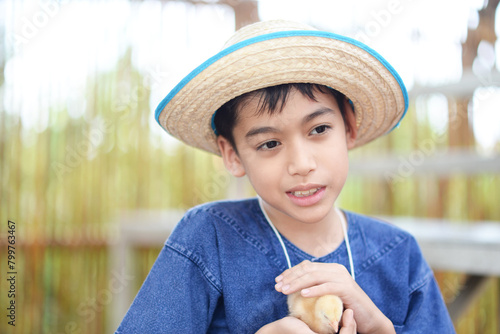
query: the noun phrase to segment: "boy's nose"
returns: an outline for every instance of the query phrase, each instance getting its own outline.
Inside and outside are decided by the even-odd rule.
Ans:
[[[317,165],[312,152],[305,147],[301,145],[295,145],[289,150],[288,161],[289,159],[288,167],[288,171],[290,175],[298,175],[303,176],[307,175],[312,171],[316,169]]]

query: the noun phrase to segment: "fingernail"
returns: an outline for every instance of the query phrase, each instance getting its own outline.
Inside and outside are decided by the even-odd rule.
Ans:
[[[285,285],[284,287],[283,285],[282,291],[286,291],[291,287],[289,285]]]
[[[278,282],[275,286],[276,290],[279,290],[283,284],[282,282]]]
[[[276,282],[280,282],[283,278],[283,277],[284,276],[280,275],[276,277],[275,280]]]
[[[304,296],[308,295],[310,292],[310,290],[308,289],[303,289],[302,291],[301,289],[301,294]]]

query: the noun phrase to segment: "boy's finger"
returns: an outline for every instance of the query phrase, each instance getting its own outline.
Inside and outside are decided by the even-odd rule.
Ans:
[[[330,282],[325,283],[309,286],[300,290],[303,297],[317,297],[331,294],[339,296],[340,292],[344,292],[341,290],[343,290],[341,285]]]
[[[305,262],[310,263],[309,261],[304,261],[299,264],[293,267],[286,270],[278,276],[275,278],[276,286],[276,290],[280,291],[281,292],[282,291],[282,287],[288,287],[290,283],[291,282],[301,276],[306,272],[304,266]]]
[[[286,281],[290,281],[311,272],[321,270],[327,270],[324,263],[315,263],[305,260],[291,268],[286,270],[275,279],[277,283],[284,280]]]
[[[346,268],[342,265],[334,264],[315,263],[308,261],[303,261],[303,262],[284,272],[276,278],[276,282],[275,289],[279,292],[286,294],[290,294],[302,289],[318,286],[327,283],[332,283],[342,286],[346,279],[351,278]],[[333,292],[328,290],[332,287],[330,284],[325,288],[324,286],[310,296],[317,296]]]
[[[356,323],[354,319],[353,309],[346,309],[343,313],[341,320],[341,323],[342,327],[339,333],[340,334],[355,334],[356,332]]]
[[[305,271],[305,266],[310,267],[313,263],[307,260],[304,261],[286,270],[275,279],[277,283],[284,278],[287,277],[287,278],[295,276],[299,274],[300,273]]]
[[[302,289],[313,288],[311,292],[311,297],[332,293],[336,295],[335,286],[342,287],[347,283],[346,279],[351,279],[350,275],[345,267],[339,264],[334,264],[316,263],[308,261],[304,261],[299,264],[287,270],[277,277],[275,288],[277,291],[288,295]],[[302,293],[305,297],[308,291],[306,293]]]
[[[303,275],[292,280],[284,279],[276,284],[275,287],[276,290],[285,294],[290,294],[303,289],[310,288],[315,288],[319,287],[323,285],[327,285],[326,289],[332,286],[329,285],[338,284],[338,282],[332,283],[332,275],[327,272],[313,272],[311,273],[307,273]],[[326,294],[319,292],[321,293],[314,292],[318,295]],[[324,286],[321,290],[325,290]]]
[[[277,283],[278,282],[283,279],[293,279],[301,276],[309,272],[322,271],[328,272],[332,274],[345,274],[350,275],[345,266],[335,263],[327,263],[313,262],[305,260],[293,267],[284,271],[283,273],[276,278]]]

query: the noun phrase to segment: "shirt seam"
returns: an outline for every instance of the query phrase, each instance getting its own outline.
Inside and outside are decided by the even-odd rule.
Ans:
[[[274,255],[270,254],[270,250],[265,247],[255,238],[242,229],[235,220],[231,217],[213,207],[208,207],[205,211],[210,214],[220,219],[229,225],[234,230],[248,243],[259,250],[263,254],[277,266],[281,269],[283,265],[282,262]],[[253,211],[252,208],[248,209]]]
[[[196,268],[200,271],[205,279],[222,295],[222,286],[215,276],[206,266],[199,255],[183,246],[179,244],[171,242],[169,242],[164,245],[174,251],[180,255],[194,264]]]
[[[403,233],[400,233],[395,236],[393,240],[388,243],[377,252],[370,257],[358,266],[360,267],[359,274],[366,270],[392,251],[409,238]]]
[[[411,295],[417,291],[419,290],[430,282],[433,276],[433,275],[432,271],[428,271],[423,277],[415,282],[409,286],[409,295]]]

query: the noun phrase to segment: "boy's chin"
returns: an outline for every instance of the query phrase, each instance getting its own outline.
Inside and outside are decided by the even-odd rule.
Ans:
[[[279,200],[269,198],[268,200],[264,194],[264,196],[260,196],[265,204],[264,207],[270,216],[275,219],[283,219],[286,221],[293,220],[304,224],[313,225],[322,222],[330,216],[335,214],[335,208],[334,206],[336,198],[332,198],[331,196],[324,196],[313,204],[309,205],[297,205],[296,201],[292,200],[289,195]]]
[[[295,210],[291,210],[290,215],[292,217],[297,221],[309,225],[313,225],[321,222],[328,218],[330,215],[335,214],[334,203],[325,203],[322,205],[307,207],[299,207]]]

